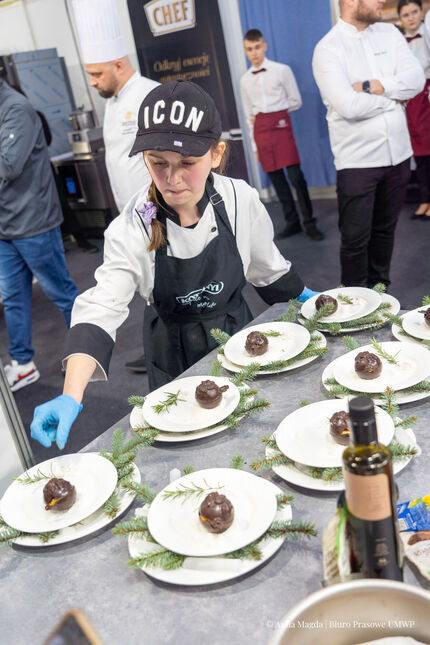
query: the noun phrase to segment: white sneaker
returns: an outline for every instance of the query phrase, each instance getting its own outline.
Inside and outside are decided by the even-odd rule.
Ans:
[[[36,381],[40,378],[40,374],[33,361],[31,361],[25,364],[18,364],[17,360],[12,360],[10,365],[6,365],[4,369],[12,392],[14,392]]]

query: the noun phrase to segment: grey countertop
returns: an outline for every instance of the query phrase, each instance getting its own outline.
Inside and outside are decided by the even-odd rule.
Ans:
[[[286,611],[304,597],[321,588],[322,571],[321,534],[335,511],[337,494],[313,492],[292,487],[270,471],[262,475],[278,484],[286,491],[294,493],[293,518],[314,521],[319,531],[318,537],[294,543],[285,543],[273,558],[246,576],[211,587],[181,587],[155,582],[141,571],[133,570],[126,565],[128,554],[127,541],[111,534],[110,529],[80,542],[31,550],[3,548],[0,552],[0,645],[38,645],[68,608],[79,607],[85,612],[105,645],[164,644],[185,644],[266,643]],[[304,397],[312,402],[329,398],[320,381],[323,368],[336,357],[345,352],[341,339],[328,337],[328,354],[302,368],[277,375],[259,377],[255,382],[260,394],[271,402],[270,408],[244,422],[235,430],[229,429],[211,437],[181,444],[157,444],[139,451],[136,460],[144,483],[158,490],[167,484],[170,470],[191,464],[196,470],[209,467],[228,467],[232,455],[242,454],[249,463],[264,453],[260,437],[271,434],[283,418],[299,406]],[[428,460],[430,413],[429,398],[400,408],[403,413],[416,413],[419,418],[414,430],[423,452],[396,477],[402,501],[430,493],[430,474]],[[87,446],[86,450],[93,451],[109,447],[113,429],[120,427],[130,434],[127,416]],[[390,325],[376,332],[361,332],[353,336],[363,345],[374,335],[378,340],[392,340]],[[215,357],[213,352],[189,370],[188,375],[205,375]],[[285,311],[285,305],[274,305],[258,318],[257,322],[272,320]],[[422,585],[421,579],[405,563],[405,582]],[[130,518],[134,515],[135,502],[125,517]]]

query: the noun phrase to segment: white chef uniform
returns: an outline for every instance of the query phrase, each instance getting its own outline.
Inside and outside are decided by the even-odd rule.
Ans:
[[[145,97],[159,83],[141,76],[136,72],[121,89],[117,96],[107,99],[103,125],[103,136],[106,150],[105,159],[110,183],[117,207],[121,211],[131,196],[150,182],[151,178],[144,161],[142,153],[132,157],[128,156],[134,142],[137,131],[137,119],[140,105]]]

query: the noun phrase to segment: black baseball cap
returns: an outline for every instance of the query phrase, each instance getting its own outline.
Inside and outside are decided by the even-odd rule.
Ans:
[[[138,130],[135,141],[129,155],[130,157],[145,150],[172,151],[177,152],[185,156],[203,156],[209,149],[214,141],[220,137],[222,132],[221,118],[213,100],[209,94],[194,82],[179,79],[157,86],[147,95],[140,106],[138,118]]]

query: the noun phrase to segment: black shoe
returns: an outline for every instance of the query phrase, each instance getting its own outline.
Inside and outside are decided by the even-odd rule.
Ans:
[[[325,236],[323,232],[319,230],[314,222],[312,222],[306,226],[306,235],[315,241],[319,241],[325,239]]]
[[[79,249],[84,252],[91,253],[95,253],[99,252],[99,251],[98,247],[91,243],[86,240],[87,239],[80,238],[77,242]]]
[[[300,224],[297,220],[297,222],[291,223],[287,223],[287,224],[286,228],[275,236],[275,239],[278,240],[286,238],[302,232],[302,229]]]
[[[137,373],[146,373],[147,371],[145,357],[143,354],[142,356],[137,359],[133,361],[131,361],[125,364],[126,367]]]

